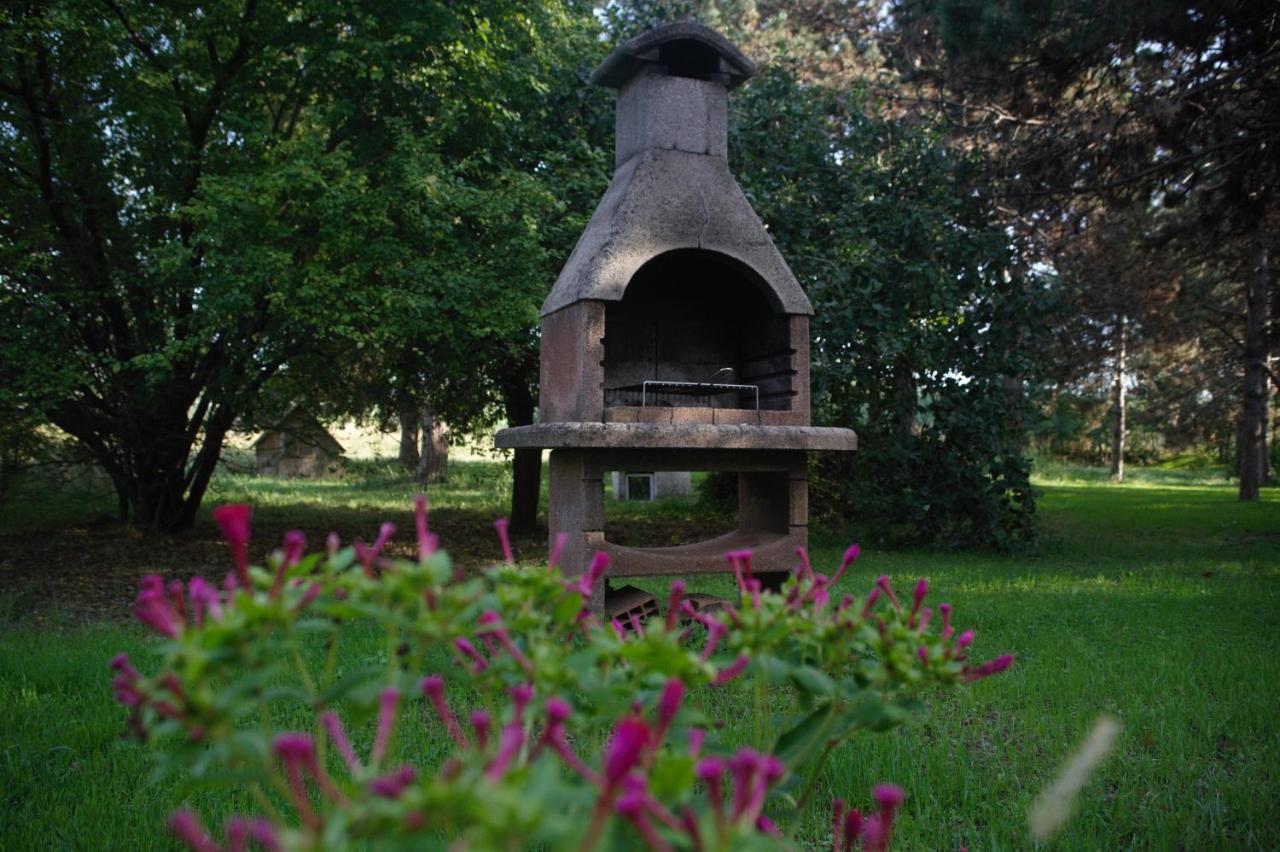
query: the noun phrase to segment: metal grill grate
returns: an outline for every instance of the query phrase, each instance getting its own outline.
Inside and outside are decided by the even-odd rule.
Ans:
[[[735,395],[736,405],[718,407],[752,408],[758,411],[760,406],[760,390],[758,385],[733,384],[702,382],[687,382],[650,380],[637,384],[609,389],[610,404],[674,407],[679,406],[692,406],[713,407],[715,398],[730,394]]]

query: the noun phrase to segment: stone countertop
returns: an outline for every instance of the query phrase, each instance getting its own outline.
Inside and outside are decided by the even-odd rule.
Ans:
[[[842,428],[795,426],[566,422],[556,422],[509,428],[499,431],[495,437],[495,446],[505,449],[542,448],[627,449],[796,450],[853,451],[857,449],[857,436],[852,430]]]

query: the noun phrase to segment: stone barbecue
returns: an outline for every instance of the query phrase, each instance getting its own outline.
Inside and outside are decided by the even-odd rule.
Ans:
[[[753,64],[721,35],[697,23],[680,23],[659,28],[620,45],[593,74],[593,82],[617,89],[615,176],[541,309],[540,422],[499,432],[495,441],[502,448],[550,448],[549,532],[568,534],[562,562],[568,574],[579,573],[597,550],[611,556],[607,578],[727,571],[726,551],[750,547],[758,572],[782,572],[794,565],[794,549],[807,543],[807,451],[856,449],[853,431],[810,426],[809,335],[811,305],[730,172],[727,159],[727,93],[754,74]],[[609,542],[604,535],[603,482],[608,471],[729,471],[738,473],[739,511],[737,530],[707,541],[674,547],[631,547]]]

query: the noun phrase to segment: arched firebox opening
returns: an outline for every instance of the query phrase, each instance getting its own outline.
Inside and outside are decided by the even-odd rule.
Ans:
[[[744,264],[717,252],[687,249],[667,252],[648,261],[633,276],[620,301],[608,303],[605,310],[604,383],[606,406],[733,409],[791,411],[796,377],[790,319],[779,311],[776,297],[766,282]]]

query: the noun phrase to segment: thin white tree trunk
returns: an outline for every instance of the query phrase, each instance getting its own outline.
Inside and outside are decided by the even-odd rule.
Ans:
[[[1124,481],[1124,456],[1127,440],[1127,403],[1125,383],[1125,374],[1127,366],[1127,318],[1122,315],[1117,318],[1116,327],[1117,344],[1115,356],[1116,366],[1113,387],[1114,411],[1111,454],[1111,476],[1116,482]]]

